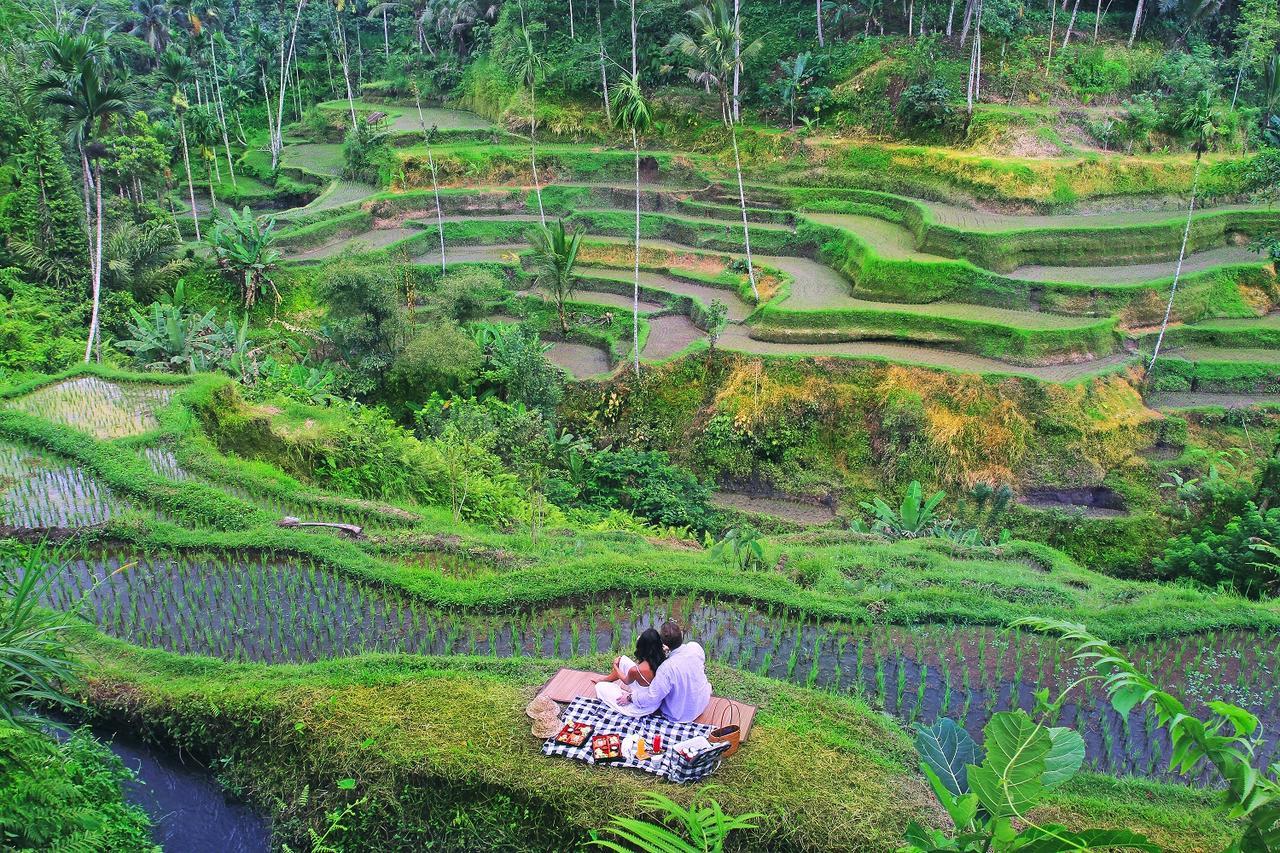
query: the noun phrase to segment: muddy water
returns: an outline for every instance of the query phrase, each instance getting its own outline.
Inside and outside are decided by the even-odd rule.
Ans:
[[[436,610],[297,560],[266,560],[233,553],[151,558],[128,553],[83,554],[66,566],[47,604],[68,609],[81,601],[80,612],[108,633],[134,643],[182,653],[270,663],[299,662],[377,651],[443,655],[533,656],[555,658],[630,648],[639,632],[670,617],[680,619],[716,662],[812,687],[857,694],[909,725],[951,715],[977,736],[992,712],[1017,706],[1032,710],[1034,689],[1062,690],[1081,674],[1057,641],[983,627],[930,625],[893,627],[816,622],[732,603],[684,598],[616,597],[577,607],[474,616]],[[1128,645],[1124,651],[1160,683],[1201,711],[1211,698],[1238,703],[1260,716],[1264,727],[1259,762],[1276,761],[1280,719],[1280,634],[1224,631]],[[1088,766],[1107,771],[1165,778],[1169,739],[1142,707],[1121,718],[1090,684],[1069,693],[1059,722],[1080,729],[1086,740]]]
[[[114,731],[107,727],[95,727],[95,732],[138,778],[124,785],[127,802],[141,806],[152,819],[152,840],[164,850],[185,853],[265,853],[271,849],[269,824],[245,804],[227,796],[206,770],[189,757],[185,760],[174,754],[145,743],[126,732]]]
[[[668,315],[648,320],[649,332],[641,355],[647,360],[659,360],[671,357],[689,347],[692,343],[705,337],[704,333],[692,324],[686,315]]]
[[[583,379],[607,373],[611,370],[608,355],[600,348],[588,345],[561,341],[553,343],[546,356],[549,361],[565,370],[576,379]]]

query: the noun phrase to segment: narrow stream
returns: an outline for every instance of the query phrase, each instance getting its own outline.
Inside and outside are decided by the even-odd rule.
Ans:
[[[168,853],[264,853],[272,849],[269,823],[246,804],[229,797],[214,780],[208,771],[192,760],[183,761],[179,756],[144,742],[107,724],[91,726],[94,736],[107,745],[137,777],[124,785],[125,800],[143,809],[152,820],[152,840]],[[65,733],[54,731],[55,737],[66,738]]]

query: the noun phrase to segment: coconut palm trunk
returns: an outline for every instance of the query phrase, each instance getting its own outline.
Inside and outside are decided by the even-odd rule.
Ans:
[[[745,193],[736,129],[737,109],[737,83],[741,52],[741,35],[738,0],[735,0],[734,13],[734,78],[735,84],[733,111],[734,122],[730,126],[732,146],[734,156],[744,234],[744,243],[747,259],[748,273],[753,297],[758,303],[759,295],[752,257]]]
[[[530,84],[531,103],[530,124],[531,158],[531,167],[541,226],[546,227],[545,213],[541,194],[536,157],[536,81]]]
[[[233,187],[238,187],[230,148],[227,124],[219,77],[219,67],[214,40],[211,36],[210,41],[210,54],[212,62],[216,110],[219,121],[224,149]]]
[[[350,55],[345,32],[345,26],[335,5],[334,10],[334,19],[339,39],[339,56],[344,78],[350,117],[353,131],[358,130],[358,121],[354,103],[354,98],[351,80]]]
[[[100,177],[100,170],[90,167],[88,160],[82,149],[83,165],[92,185],[95,202],[95,215],[92,222],[90,253],[92,303],[89,333],[85,353],[84,360],[87,364],[92,358],[98,334],[101,296],[101,270],[103,237],[102,214],[102,195]]]
[[[607,122],[612,126],[612,117],[607,74],[607,61],[604,44],[600,6],[600,1],[596,0],[595,11],[599,49],[599,63],[601,79],[602,95]]]
[[[731,113],[732,121],[736,123],[740,120],[740,106],[739,91],[741,63],[740,0],[734,0],[734,60],[733,77],[732,108]]]
[[[423,133],[428,155],[434,195],[441,255],[441,266],[442,274],[447,273],[442,210],[438,185],[437,173],[432,150],[430,135],[426,127],[421,105],[419,90],[415,82],[413,88],[420,125]]]
[[[739,193],[740,208],[742,217],[745,247],[750,285],[754,299],[759,302],[759,295],[752,257],[744,185],[735,125],[730,128]]]
[[[184,166],[188,184],[190,204],[196,239],[198,242],[201,238],[198,212],[196,208],[193,181],[190,167],[185,118],[180,115],[179,120],[180,132],[184,161]]]
[[[296,44],[296,39],[301,13],[305,0],[298,0],[296,8],[287,51],[284,48],[283,33],[281,39],[281,51],[279,64],[280,72],[280,84],[278,92],[278,103],[276,113],[276,127],[271,146],[273,172],[278,166],[283,145],[282,130],[284,118],[285,99],[289,81],[289,74]]]
[[[637,129],[633,120],[631,130],[633,146],[634,164],[635,196],[633,272],[633,368],[635,376],[639,377],[639,340],[638,336],[640,253],[641,200],[640,183],[640,159]],[[630,6],[631,40],[631,63],[632,83],[638,87],[637,65],[637,24],[635,10],[635,0],[631,0]]]
[[[1201,165],[1201,152],[1197,151],[1193,175],[1193,181],[1185,226],[1170,292],[1160,330],[1147,369],[1148,374],[1154,369],[1171,316],[1182,268],[1184,262],[1195,205],[1198,186],[1198,178]]]

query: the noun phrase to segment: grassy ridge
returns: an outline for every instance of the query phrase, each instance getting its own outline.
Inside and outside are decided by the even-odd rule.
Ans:
[[[275,815],[277,832],[290,839],[321,820],[323,813],[363,795],[372,800],[345,821],[368,843],[470,849],[536,850],[574,848],[613,814],[641,814],[638,798],[655,784],[649,777],[540,756],[522,707],[560,663],[525,659],[435,658],[375,655],[302,666],[241,665],[138,649],[84,630],[84,647],[95,667],[85,695],[97,713],[137,728],[141,733],[206,758],[232,757],[228,781]],[[934,821],[924,784],[914,772],[915,754],[898,727],[856,699],[799,688],[714,665],[709,672],[719,691],[761,706],[749,743],[714,776],[716,797],[732,812],[763,811],[759,830],[739,836],[736,849],[818,850],[893,848],[910,818]],[[1215,796],[1177,787],[1083,775],[1049,798],[1040,811],[1071,822],[1144,828],[1170,850],[1214,850],[1224,842],[1227,826],[1214,811]],[[661,786],[664,793],[686,803],[706,785]],[[567,665],[598,669],[608,664],[604,656],[566,661]],[[334,783],[343,777],[357,780],[355,792],[343,792]],[[299,806],[295,794],[308,786],[311,800]]]

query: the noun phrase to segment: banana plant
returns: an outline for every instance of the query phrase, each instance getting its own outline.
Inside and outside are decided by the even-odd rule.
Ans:
[[[743,524],[729,529],[710,550],[711,556],[724,558],[727,562],[740,569],[758,569],[764,567],[764,554],[759,531],[750,525]]]
[[[892,538],[913,538],[930,535],[934,527],[939,521],[936,509],[945,497],[945,492],[939,490],[925,499],[920,481],[912,481],[907,488],[900,506],[896,511],[877,495],[871,502],[861,502],[860,506],[874,515],[873,529]]]

